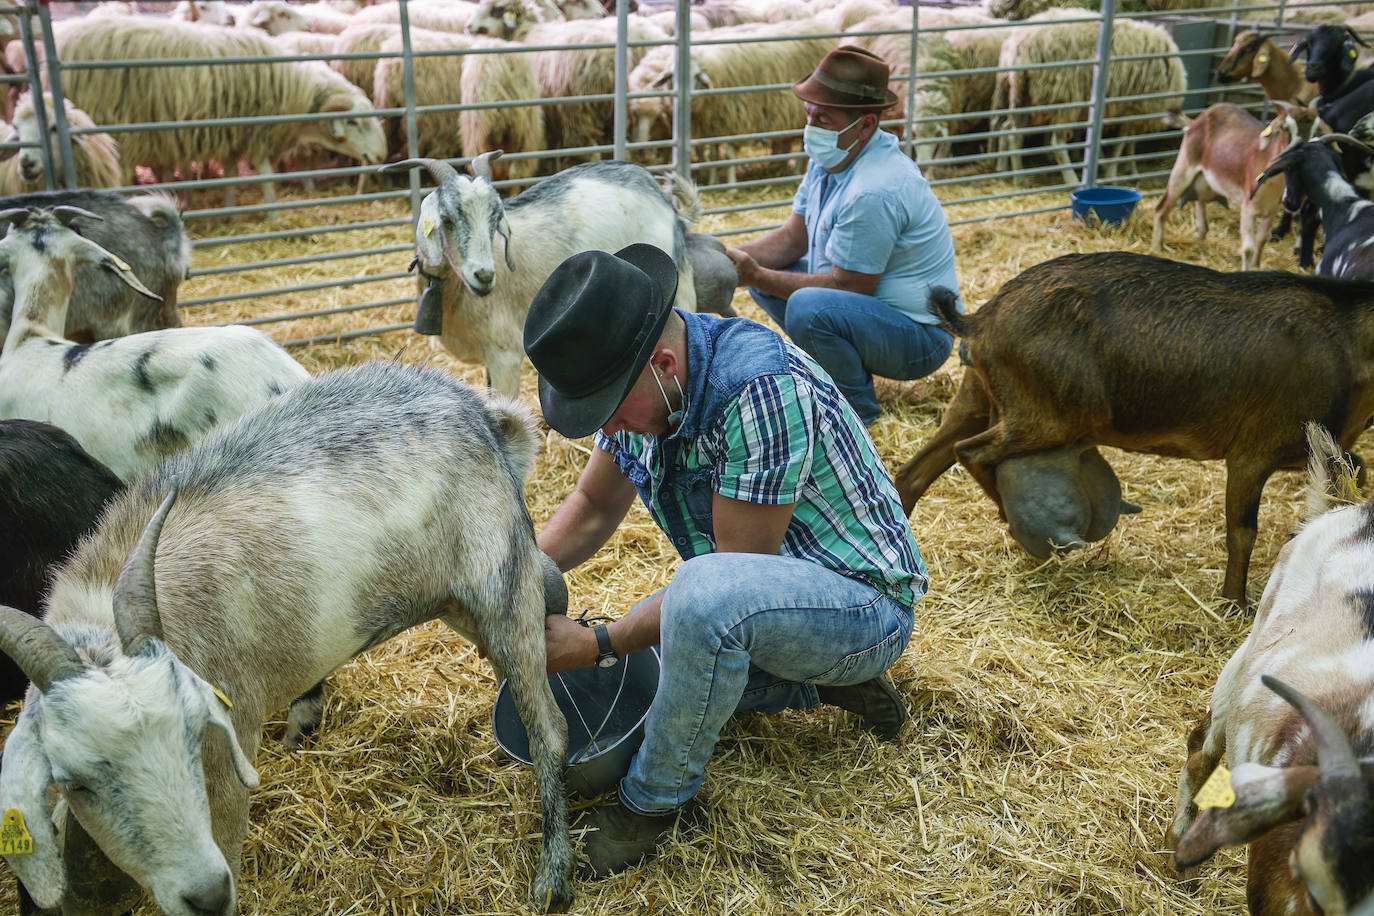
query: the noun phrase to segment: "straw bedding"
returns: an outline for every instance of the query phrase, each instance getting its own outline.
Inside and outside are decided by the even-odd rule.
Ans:
[[[1217,598],[1225,564],[1222,466],[1103,450],[1141,514],[1123,517],[1110,537],[1074,555],[1038,564],[1016,545],[977,486],[957,466],[935,483],[911,517],[932,577],[910,646],[892,673],[913,714],[897,743],[880,744],[836,709],[740,719],[726,727],[695,811],[653,862],[600,884],[578,882],[577,913],[918,914],[1242,913],[1243,854],[1223,851],[1188,890],[1169,871],[1164,844],[1186,734],[1206,707],[1220,667],[1246,634],[1252,617]],[[411,631],[344,667],[330,680],[324,728],[307,749],[289,754],[270,742],[282,728],[274,722],[258,763],[264,782],[255,794],[240,891],[240,911],[249,914],[523,913],[541,829],[533,775],[496,749],[488,720],[497,684],[470,644],[435,623]],[[1121,229],[1088,228],[1062,212],[954,229],[965,300],[974,308],[1017,271],[1060,253],[1114,249],[1148,250],[1151,200]],[[599,555],[569,576],[573,610],[615,615],[669,579],[677,559],[639,506]],[[934,430],[961,372],[954,358],[930,378],[878,387],[887,411],[872,431],[889,468],[896,469]],[[296,353],[316,373],[369,358],[429,362],[480,385],[482,367],[458,363],[429,339],[404,332],[308,347]],[[1297,516],[1301,477],[1281,472],[1266,487],[1250,576],[1253,601]],[[526,491],[538,526],[573,485],[589,446],[550,434]],[[1231,271],[1239,260],[1235,218],[1221,212],[1206,243],[1195,242],[1189,217],[1174,216],[1165,235],[1174,257]],[[268,327],[282,340],[408,319],[413,311],[401,307]],[[201,251],[197,264],[293,255],[359,241],[322,235],[306,242]],[[348,290],[302,297],[284,309],[279,301],[197,310],[193,324],[357,299]],[[266,278],[228,276],[189,283],[183,297],[258,287]],[[371,205],[300,220],[377,218],[397,210]],[[708,231],[761,223],[758,213],[707,218]],[[1266,267],[1295,268],[1287,241],[1266,250]],[[377,258],[357,273],[403,270],[406,255]],[[304,267],[271,281],[310,282],[329,269]],[[534,372],[527,365],[521,396],[536,405]],[[734,303],[748,317],[767,320],[742,293]],[[406,238],[404,229],[369,235],[375,245]],[[13,890],[0,890],[0,912],[12,911]],[[412,281],[400,280],[390,295],[414,293]],[[951,209],[952,220],[975,214],[977,207]]]

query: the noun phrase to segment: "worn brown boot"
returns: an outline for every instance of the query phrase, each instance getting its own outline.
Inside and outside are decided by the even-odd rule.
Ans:
[[[594,809],[583,824],[594,829],[586,834],[583,848],[590,863],[578,867],[579,877],[586,879],[600,879],[619,872],[652,856],[660,840],[678,821],[680,810],[654,816],[637,814],[619,803]]]
[[[890,740],[896,737],[907,718],[906,709],[890,678],[885,674],[856,685],[840,686],[817,686],[817,693],[822,703],[844,709],[860,716],[863,726],[881,739]]]

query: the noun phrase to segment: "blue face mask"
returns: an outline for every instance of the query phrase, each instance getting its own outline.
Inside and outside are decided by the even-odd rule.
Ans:
[[[833,168],[843,161],[858,141],[858,138],[845,149],[838,148],[838,136],[862,121],[862,115],[842,130],[831,130],[815,125],[808,124],[804,127],[803,138],[804,150],[811,159],[823,168]]]

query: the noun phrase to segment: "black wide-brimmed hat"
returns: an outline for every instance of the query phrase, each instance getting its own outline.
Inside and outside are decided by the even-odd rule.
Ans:
[[[792,92],[801,100],[823,106],[842,109],[884,109],[897,103],[897,96],[888,87],[890,68],[884,60],[871,52],[854,46],[842,46],[827,54],[809,77],[793,85]]]
[[[595,250],[576,253],[554,269],[531,302],[524,329],[524,348],[539,374],[539,396],[543,414],[550,427],[571,439],[586,436],[603,426],[621,405],[648,361],[671,312],[678,284],[678,268],[670,256],[651,244],[634,244],[613,254]]]

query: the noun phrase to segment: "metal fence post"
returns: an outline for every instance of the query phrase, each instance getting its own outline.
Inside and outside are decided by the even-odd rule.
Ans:
[[[915,160],[915,127],[914,123],[915,91],[917,72],[919,29],[919,2],[912,2],[912,22],[906,102],[905,147],[907,156]]]
[[[408,0],[399,0],[399,23],[402,41],[403,67],[403,75],[406,111],[405,116],[407,135],[407,153],[409,158],[417,158],[420,154],[418,148],[418,115],[416,109],[416,98],[413,51],[409,23]],[[418,220],[421,201],[421,178],[417,169],[410,169],[409,175],[412,218]]]
[[[676,4],[676,42],[677,54],[674,89],[676,96],[673,131],[675,143],[675,169],[684,180],[691,180],[691,137],[690,90],[692,82],[690,37],[691,33],[690,22],[691,5],[681,2]]]
[[[20,32],[20,36],[25,52],[27,71],[29,75],[29,90],[31,99],[41,100],[43,92],[37,54],[34,42],[30,17],[37,14],[33,0],[25,0],[21,5],[22,12],[17,16]],[[35,118],[45,173],[46,187],[52,189],[56,187],[56,177],[45,108],[42,104],[35,104]]]
[[[1106,102],[1116,0],[1103,0],[1096,61],[1094,65],[1093,92],[1090,119],[1086,140],[1086,156],[1082,180],[1084,187],[1096,187],[1098,167],[1102,142],[1103,122]]]
[[[37,10],[49,74],[49,85],[54,104],[53,118],[57,133],[58,150],[49,150],[50,154],[60,157],[63,168],[64,184],[69,190],[78,187],[78,177],[75,173],[71,134],[65,111],[65,99],[62,87],[60,62],[56,51],[49,9],[47,3],[40,3]],[[42,94],[34,96],[36,109],[43,106],[36,104]],[[49,175],[49,186],[56,184]]]
[[[620,160],[627,160],[628,105],[627,94],[629,63],[628,34],[628,16],[629,10],[627,0],[617,0],[616,9],[617,25],[614,58],[615,73],[613,111],[613,159]]]

